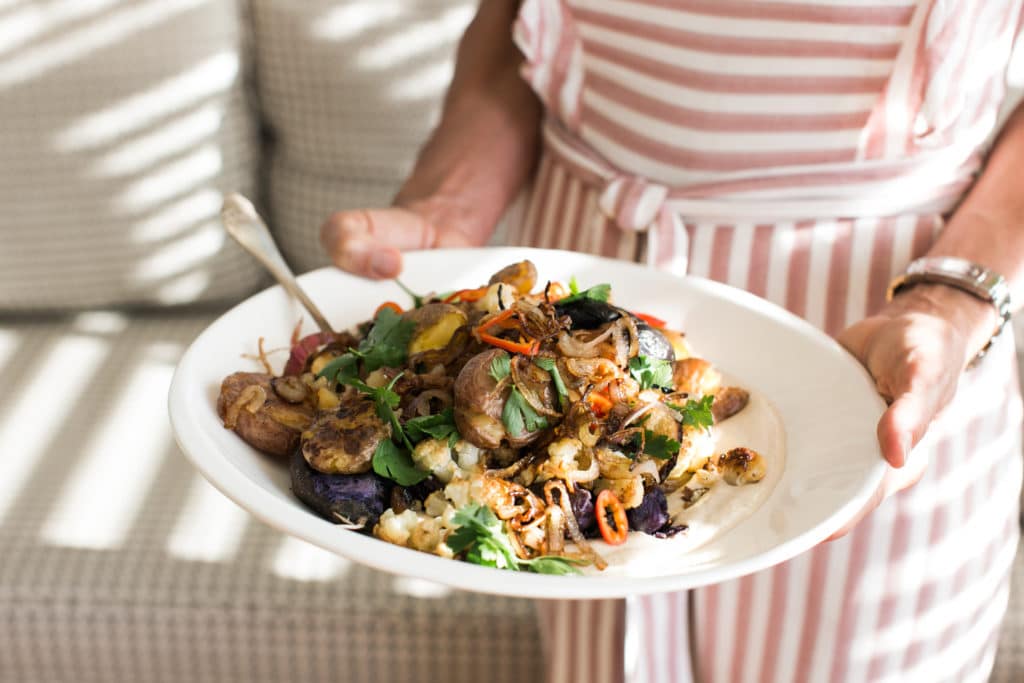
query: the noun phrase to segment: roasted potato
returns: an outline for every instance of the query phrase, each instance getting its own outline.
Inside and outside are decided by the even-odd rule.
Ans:
[[[226,428],[233,429],[247,443],[259,450],[274,456],[287,457],[299,443],[301,432],[312,422],[314,415],[312,408],[304,403],[293,404],[285,401],[272,388],[272,376],[267,374],[239,372],[230,375],[223,380],[217,402],[217,411]]]
[[[467,316],[461,309],[451,304],[439,303],[430,303],[421,307],[407,311],[403,314],[402,318],[416,324],[409,344],[408,351],[409,355],[442,349],[448,345],[457,329],[467,324]]]
[[[535,265],[528,259],[505,267],[495,273],[490,279],[488,284],[504,283],[514,287],[519,294],[529,294],[537,283],[537,271]]]
[[[491,349],[478,354],[468,361],[457,376],[454,386],[454,420],[462,437],[479,448],[490,449],[497,448],[506,436],[506,430],[501,418],[504,405],[510,391],[510,386],[507,382],[501,385],[490,375],[491,361],[506,352],[496,349]]]
[[[390,437],[391,427],[382,421],[377,414],[374,402],[363,394],[342,402],[336,410],[321,413],[301,436],[301,447],[303,455],[311,467],[320,472],[331,474],[358,474],[371,470],[373,454],[383,440]]]

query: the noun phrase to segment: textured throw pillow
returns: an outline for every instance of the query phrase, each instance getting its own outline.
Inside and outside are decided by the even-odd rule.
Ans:
[[[186,303],[239,298],[265,281],[261,269],[226,237],[217,218],[223,191],[254,191],[256,134],[241,84],[241,23],[235,0],[56,0],[49,2],[18,2],[0,13],[0,311],[133,304]]]
[[[475,10],[476,0],[252,0],[259,101],[270,137],[266,165],[269,212],[283,252],[295,269],[304,271],[327,263],[317,241],[321,223],[334,210],[388,204],[414,161],[416,153],[437,120],[441,101],[451,76],[455,46]]]

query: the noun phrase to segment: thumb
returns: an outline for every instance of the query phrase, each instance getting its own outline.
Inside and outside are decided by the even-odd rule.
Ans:
[[[439,238],[436,228],[420,214],[401,208],[377,209],[340,211],[332,215],[321,228],[321,242],[329,257],[339,268],[364,277],[381,278],[395,278],[401,271],[402,263],[401,250],[433,247]]]
[[[898,396],[889,407],[879,421],[877,429],[878,440],[884,457],[892,466],[898,468],[904,465],[912,447],[922,438],[932,418],[928,403],[919,392],[908,391]]]

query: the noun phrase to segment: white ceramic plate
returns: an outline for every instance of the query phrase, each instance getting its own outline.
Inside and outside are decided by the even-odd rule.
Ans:
[[[228,497],[269,525],[361,563],[383,570],[480,592],[539,598],[601,598],[676,590],[719,582],[772,566],[809,549],[833,533],[866,502],[882,478],[884,467],[875,437],[875,424],[885,408],[865,370],[837,344],[812,326],[780,308],[743,291],[699,278],[679,278],[630,263],[566,252],[507,248],[409,253],[402,280],[416,291],[440,291],[477,286],[503,265],[528,257],[536,263],[542,279],[566,280],[573,274],[585,285],[610,282],[616,304],[662,317],[674,328],[684,330],[691,343],[720,368],[769,402],[785,429],[785,466],[771,476],[770,489],[757,510],[694,550],[677,554],[652,553],[649,562],[637,561],[596,576],[562,577],[494,570],[402,548],[336,526],[316,516],[291,494],[286,466],[255,451],[221,425],[214,408],[221,380],[233,371],[258,369],[241,355],[254,352],[257,337],[265,336],[268,348],[285,346],[301,311],[278,286],[257,294],[229,311],[207,328],[185,353],[174,376],[169,398],[170,418],[180,447],[207,479]],[[301,283],[339,330],[368,318],[382,300],[406,300],[394,282],[368,282],[329,268],[302,275]]]

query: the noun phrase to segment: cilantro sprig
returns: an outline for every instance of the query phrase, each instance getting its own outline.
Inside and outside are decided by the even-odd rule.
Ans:
[[[540,368],[547,371],[552,378],[556,390],[558,394],[560,404],[563,410],[567,409],[568,405],[568,392],[554,358],[546,357],[539,357],[533,362]]]
[[[418,309],[422,307],[427,299],[426,296],[416,294],[416,293],[395,277],[394,282],[408,295],[409,295],[413,302],[414,308]]]
[[[513,385],[502,411],[502,421],[508,433],[514,437],[519,437],[525,434],[547,428],[549,424],[546,418],[538,414],[534,408],[529,404],[518,389]],[[492,360],[488,370],[491,377],[499,383],[509,377],[511,373],[511,357],[505,353],[497,354]]]
[[[405,363],[408,353],[408,347],[416,325],[413,321],[404,319],[397,313],[389,308],[382,308],[378,313],[366,337],[362,340],[357,348],[351,348],[345,353],[331,361],[318,373],[318,377],[325,377],[337,384],[345,383],[358,375],[360,360],[364,371],[368,373],[383,367],[398,367]]]
[[[656,388],[673,388],[673,370],[672,365],[669,361],[649,357],[642,354],[630,359],[628,366],[630,374],[639,383],[641,390]]]
[[[561,299],[557,303],[560,305],[574,302],[583,299],[590,299],[596,301],[607,303],[610,297],[611,287],[609,283],[602,283],[581,291],[575,276],[572,276],[569,281],[570,295]]]
[[[448,408],[438,414],[412,418],[404,424],[406,436],[413,442],[418,442],[429,437],[441,440],[448,439],[450,448],[461,437],[455,424],[454,419],[453,408]]]
[[[714,396],[710,394],[698,400],[690,399],[683,405],[667,403],[668,406],[681,414],[683,425],[696,427],[705,429],[709,429],[714,423],[714,419],[712,411],[712,407]]]
[[[501,353],[493,358],[489,367],[489,374],[496,382],[500,382],[511,374],[511,359],[509,355],[505,353]]]
[[[381,442],[375,450],[372,463],[375,472],[404,486],[410,486],[425,480],[431,473],[419,469],[412,460],[411,453],[415,444],[428,437],[447,440],[450,449],[460,437],[454,422],[453,412],[450,408],[436,415],[413,418],[402,425],[395,410],[400,402],[400,397],[392,388],[404,373],[400,373],[384,387],[374,388],[357,379],[349,378],[344,381],[369,395],[374,401],[378,416],[392,427],[392,437]]]
[[[470,504],[458,510],[452,519],[458,527],[447,537],[446,543],[455,554],[463,553],[466,561],[479,565],[515,571],[531,571],[536,573],[560,575],[578,574],[579,570],[574,565],[579,563],[569,559],[556,556],[543,556],[528,560],[518,559],[503,524],[488,507],[475,504]]]
[[[643,454],[659,459],[667,460],[678,454],[681,446],[679,442],[665,435],[656,433],[650,430],[644,430],[642,440],[638,433],[634,438],[634,444],[638,450],[642,449]]]
[[[390,439],[383,439],[375,450],[372,461],[373,470],[379,475],[392,480],[404,487],[412,486],[421,482],[430,476],[430,473],[420,469],[413,463],[410,452],[398,446]]]
[[[545,417],[538,414],[535,410],[526,400],[517,388],[513,387],[505,404],[502,411],[502,420],[509,434],[514,437],[519,437],[548,427],[549,423]]]

